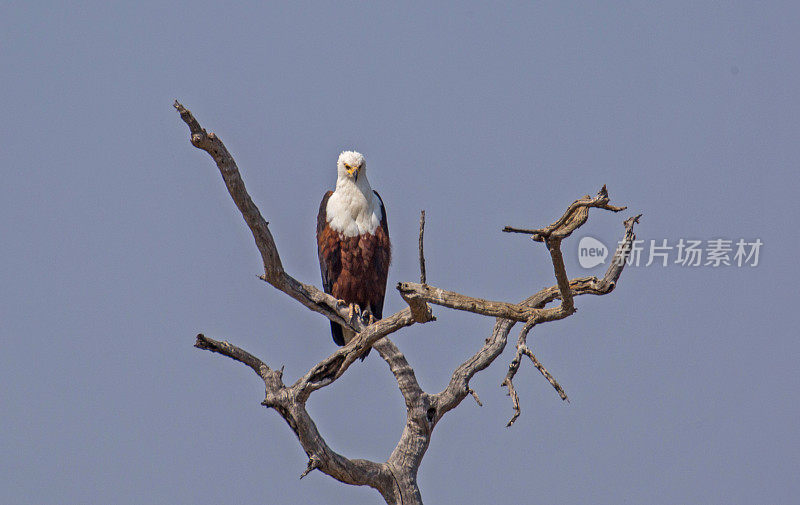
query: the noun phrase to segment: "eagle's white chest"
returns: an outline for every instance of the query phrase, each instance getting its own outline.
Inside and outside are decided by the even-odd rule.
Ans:
[[[365,188],[350,182],[349,184],[337,184],[337,188],[329,198],[326,209],[326,215],[327,221],[332,229],[346,237],[351,237],[366,233],[373,234],[379,225],[382,218],[381,208],[379,199],[367,184]]]

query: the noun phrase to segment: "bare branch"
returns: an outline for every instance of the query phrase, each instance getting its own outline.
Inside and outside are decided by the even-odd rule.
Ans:
[[[189,110],[175,100],[174,106],[190,129],[192,144],[199,149],[206,151],[214,160],[233,200],[251,231],[257,247],[261,254],[265,273],[261,278],[276,288],[295,299],[308,308],[325,316],[333,321],[351,328],[357,332],[362,330],[366,325],[365,321],[351,319],[347,307],[340,307],[336,299],[313,286],[301,283],[284,271],[274,240],[263,217],[247,191],[235,161],[219,137],[212,133],[208,133],[200,125]]]
[[[390,473],[386,470],[385,465],[362,459],[349,459],[332,450],[327,444],[320,434],[305,408],[305,404],[283,395],[286,400],[267,404],[280,414],[295,433],[301,445],[309,458],[309,463],[303,475],[313,470],[317,469],[343,483],[354,485],[366,485],[374,488],[383,494],[391,491],[393,483]]]
[[[552,263],[554,267],[554,274],[556,279],[560,297],[562,301],[560,309],[565,318],[575,312],[572,292],[569,286],[569,280],[567,276],[561,250],[561,239],[555,238],[549,238],[545,241],[550,252]]]
[[[527,321],[534,314],[529,308],[514,304],[504,302],[494,301],[464,295],[432,286],[408,282],[401,282],[397,284],[397,289],[404,298],[416,299],[450,308],[493,317],[501,317],[522,322]]]
[[[469,381],[476,373],[488,367],[502,352],[507,342],[508,333],[515,323],[513,320],[498,318],[491,335],[485,342],[481,349],[460,365],[454,371],[448,384],[444,390],[434,396],[434,403],[437,407],[439,417],[456,407],[470,392]]]
[[[469,392],[469,381],[474,374],[488,367],[502,352],[507,342],[508,333],[519,318],[499,318],[490,337],[486,339],[484,346],[455,370],[446,388],[434,397],[440,415],[456,407]],[[589,277],[576,278],[569,281],[569,292],[572,297],[585,294],[603,295],[613,291],[624,267],[632,243],[635,238],[633,228],[641,215],[625,220],[625,234],[615,253],[611,263],[603,278]],[[561,307],[553,309],[544,309],[545,305],[561,298],[561,291],[557,285],[542,290],[516,305],[526,311],[536,310],[533,317],[525,320],[538,323],[556,319],[561,313]],[[462,310],[474,311],[470,305],[464,307],[438,292],[436,297],[443,301],[442,305]],[[503,383],[508,389],[517,414],[519,407],[518,396],[510,379],[505,379]],[[521,359],[514,359],[509,368],[513,368],[512,378],[519,366]],[[433,303],[437,303],[434,299],[428,299]],[[406,286],[411,283],[402,283]]]
[[[306,469],[302,473],[299,478],[302,479],[312,471],[320,467],[320,461],[314,456],[309,458]]]
[[[500,387],[507,387],[507,394],[510,396],[514,413],[511,419],[507,423],[506,427],[512,426],[521,413],[519,397],[513,384],[513,378],[518,370],[521,363],[521,358],[518,352],[509,366],[509,370]]]
[[[526,322],[536,317],[540,321],[557,319],[560,312],[541,313],[537,312],[538,307],[527,307],[522,305],[488,300],[468,296],[427,285],[407,282],[401,282],[396,286],[404,299],[420,299],[427,302],[455,309],[522,322]],[[587,196],[571,204],[565,214],[554,224],[544,229],[534,230],[521,230],[533,234],[543,242],[546,238],[557,280],[558,297],[566,297],[561,309],[567,316],[574,312],[570,284],[565,271],[560,245],[562,240],[585,222],[588,216],[588,208],[595,207],[617,212],[626,208],[608,205],[609,199],[605,185],[594,199]],[[503,231],[521,231],[507,226]]]
[[[475,400],[478,405],[478,406],[482,407],[483,405],[479,397],[475,391],[471,388],[468,388],[468,392]]]
[[[523,356],[527,356],[545,378],[558,393],[562,400],[568,401],[568,397],[561,386],[550,373],[539,361],[527,345],[527,336],[535,323],[532,321],[525,324],[522,329],[518,338],[517,348],[501,387],[506,387],[509,396],[511,397],[514,413],[506,426],[511,427],[521,413],[519,398],[514,386],[513,380],[520,367]]]
[[[261,254],[266,276],[270,279],[277,281],[283,272],[283,268],[273,239],[266,222],[250,197],[246,189],[235,162],[220,138],[213,133],[208,133],[200,125],[189,110],[184,107],[176,100],[174,104],[184,122],[188,125],[191,133],[191,141],[194,146],[207,152],[214,160],[221,174],[230,194],[248,225],[254,237],[257,246]]]
[[[569,400],[564,390],[551,374],[539,361],[530,349],[526,345],[523,348],[523,353],[531,360],[534,365],[557,392],[562,400],[569,402]]]
[[[632,245],[636,237],[634,231],[634,225],[639,223],[639,220],[642,214],[630,217],[624,221],[625,231],[625,235],[618,245],[606,271],[603,278],[597,282],[597,289],[601,292],[593,294],[604,294],[613,290],[630,255]]]
[[[407,308],[389,317],[377,321],[358,334],[346,345],[338,349],[328,357],[314,366],[291,387],[297,391],[298,398],[303,402],[314,391],[330,384],[339,378],[355,360],[368,351],[375,342],[405,326],[414,325],[414,320],[411,314],[411,310]]]
[[[376,342],[373,347],[389,365],[391,371],[395,377],[402,395],[405,401],[407,408],[412,408],[419,400],[424,393],[417,381],[413,368],[411,367],[402,353],[388,337],[384,337]]]
[[[561,386],[550,373],[539,361],[527,345],[527,334],[539,321],[532,317],[524,326],[519,336],[515,356],[510,365],[502,386],[507,387],[512,400],[512,405],[514,413],[507,426],[511,426],[520,415],[520,409],[519,398],[513,385],[513,379],[519,368],[522,355],[528,356],[533,364],[553,387],[564,401],[568,401],[568,397]],[[627,219],[624,223],[625,229],[625,234],[614,255],[604,278],[600,281],[593,279],[585,289],[585,293],[602,294],[610,292],[620,276],[634,239],[633,227],[641,215]],[[573,295],[584,294],[571,288],[571,283],[567,278],[560,249],[560,240],[550,237],[545,240],[551,255],[558,284],[558,295],[562,300],[559,310],[561,317],[566,317],[575,311],[573,304]],[[542,298],[542,306],[548,296],[543,294],[548,290],[544,290],[538,293]]]
[[[224,341],[218,341],[207,337],[199,333],[196,337],[195,347],[201,349],[207,350],[227,356],[246,365],[255,371],[257,375],[263,378],[271,369],[258,358],[234,345]]]
[[[421,210],[419,230],[419,251],[420,273],[420,283],[424,285],[427,283],[426,278],[426,273],[424,251],[424,239],[425,217],[425,210]]]
[[[314,469],[318,469],[344,483],[355,485],[367,485],[376,489],[384,495],[391,495],[394,491],[394,481],[390,471],[383,465],[371,461],[358,459],[351,460],[333,451],[325,442],[305,408],[305,404],[299,397],[300,392],[296,385],[288,388],[281,382],[282,370],[274,371],[256,357],[234,345],[212,339],[200,334],[197,338],[196,347],[225,355],[250,367],[261,377],[265,384],[266,396],[262,404],[273,409],[281,415],[295,434],[304,450],[309,457],[309,463],[301,478]]]
[[[505,232],[530,234],[534,240],[542,242],[546,238],[550,237],[559,238],[564,238],[568,236],[585,222],[588,217],[588,208],[594,207],[617,212],[627,209],[627,207],[618,207],[609,204],[609,197],[605,184],[598,192],[597,196],[593,199],[589,194],[571,204],[563,215],[556,222],[545,228],[539,229],[524,229],[507,226],[502,230]]]
[[[405,302],[409,305],[414,321],[420,323],[424,323],[437,320],[433,315],[430,306],[425,301],[425,300],[412,291],[407,293],[400,291],[401,296]],[[398,290],[400,290],[400,285],[404,283],[398,283]]]

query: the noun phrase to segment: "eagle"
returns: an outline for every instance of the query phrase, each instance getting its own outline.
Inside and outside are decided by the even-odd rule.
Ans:
[[[344,151],[339,156],[337,163],[337,178],[335,190],[326,192],[319,207],[316,234],[319,260],[324,291],[350,307],[351,318],[355,310],[381,320],[391,252],[385,207],[379,194],[371,188],[367,175],[365,157],[356,151]],[[355,332],[331,321],[331,330],[334,342],[342,347],[353,338]]]

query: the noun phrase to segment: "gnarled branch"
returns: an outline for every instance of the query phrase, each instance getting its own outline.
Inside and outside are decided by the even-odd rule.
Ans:
[[[531,235],[534,240],[541,242],[550,237],[563,239],[570,235],[573,231],[584,224],[588,218],[588,209],[593,207],[618,212],[628,208],[615,206],[609,204],[609,197],[605,184],[598,192],[597,196],[593,198],[589,194],[571,204],[562,216],[555,222],[547,227],[539,229],[526,229],[516,228],[509,226],[504,227],[502,231],[512,233],[522,233]]]
[[[402,353],[387,336],[377,341],[373,346],[379,353],[389,366],[391,371],[395,377],[402,395],[406,402],[406,406],[410,408],[417,403],[419,399],[424,393],[417,381],[415,373]]]
[[[401,282],[396,287],[409,307],[371,324],[360,317],[354,317],[331,296],[310,285],[301,283],[284,271],[276,245],[265,220],[247,192],[235,161],[218,137],[202,128],[191,112],[176,101],[174,106],[190,129],[192,145],[207,152],[214,160],[233,200],[251,231],[265,267],[262,279],[310,309],[355,331],[356,337],[313,366],[290,386],[283,384],[283,370],[275,370],[253,355],[229,343],[198,335],[194,346],[227,356],[250,367],[265,383],[265,397],[262,404],[277,411],[292,429],[308,457],[308,464],[301,477],[317,469],[344,483],[370,486],[379,491],[387,503],[413,505],[423,503],[416,480],[417,470],[428,447],[433,429],[444,414],[456,407],[467,395],[472,395],[480,406],[480,399],[469,386],[469,381],[477,372],[486,368],[503,352],[510,331],[516,322],[525,323],[517,343],[516,353],[503,383],[511,395],[515,413],[509,425],[520,415],[519,402],[512,380],[526,355],[565,400],[567,396],[556,380],[541,364],[527,345],[527,335],[535,325],[564,318],[575,312],[574,297],[583,294],[603,295],[613,290],[624,267],[634,237],[633,228],[639,216],[625,221],[626,234],[603,278],[585,277],[568,280],[560,248],[562,240],[587,221],[590,207],[617,212],[625,208],[610,205],[605,185],[594,199],[587,195],[571,204],[561,218],[546,228],[526,230],[507,227],[503,231],[527,233],[535,240],[547,244],[557,284],[537,293],[520,303],[490,301],[444,290],[427,284],[423,243],[425,213],[421,213],[419,239],[420,283]],[[310,394],[336,381],[357,358],[365,354],[372,346],[387,363],[406,404],[407,418],[401,438],[385,463],[346,458],[332,450],[321,436],[304,406]],[[435,320],[428,303],[498,318],[492,333],[481,348],[454,371],[446,388],[438,394],[428,394],[419,385],[412,367],[388,336],[404,327]],[[547,303],[562,300],[557,307],[546,308]]]
[[[538,323],[557,319],[562,313],[562,307],[551,309],[543,309],[547,304],[561,298],[564,292],[570,297],[586,294],[603,295],[612,292],[623,270],[635,236],[633,229],[641,214],[624,221],[625,233],[622,240],[619,244],[604,276],[600,279],[593,276],[573,279],[568,282],[568,290],[561,280],[557,285],[543,289],[515,306],[525,310],[533,310],[537,314],[525,320]],[[498,318],[491,335],[485,342],[481,349],[463,363],[454,371],[446,388],[435,397],[441,415],[456,407],[470,391],[469,380],[478,372],[489,366],[503,350],[506,345],[508,334],[519,318]],[[419,295],[431,303],[439,304],[460,310],[475,312],[489,309],[493,304],[480,305],[477,299],[466,297],[460,299],[458,293],[447,292],[448,299],[441,294],[434,299],[425,297],[426,291]],[[515,413],[509,427],[519,415],[518,397],[513,385],[513,378],[520,365],[519,355],[524,353],[524,349],[516,354],[509,367],[509,375],[502,385],[508,387]],[[560,276],[559,266],[554,264],[557,281]],[[413,287],[408,283],[404,283],[404,287]],[[601,192],[608,196],[604,188]],[[560,266],[563,271],[563,259]],[[474,304],[481,309],[474,309]]]
[[[552,294],[553,288],[540,291],[539,307],[551,301],[551,297],[559,296],[562,300],[560,311],[574,312],[572,299],[575,295],[586,294],[603,295],[613,290],[625,264],[635,237],[633,227],[641,215],[625,220],[625,235],[617,248],[607,271],[603,278],[599,280],[593,277],[567,281],[560,249],[554,246],[551,239],[547,240],[556,273],[558,294]],[[502,384],[507,389],[512,401],[514,413],[507,426],[511,426],[519,416],[521,412],[518,395],[512,383],[521,363],[522,356],[527,356],[558,393],[562,400],[568,401],[568,397],[560,385],[545,367],[541,364],[527,344],[527,336],[534,326],[540,322],[533,318],[524,325],[517,342],[517,350]],[[605,185],[601,192],[605,193]]]

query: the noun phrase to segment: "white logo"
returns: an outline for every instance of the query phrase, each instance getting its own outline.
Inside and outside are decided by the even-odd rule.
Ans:
[[[604,263],[608,255],[608,249],[603,243],[596,239],[585,235],[579,242],[578,253],[578,260],[581,267],[588,269]]]

